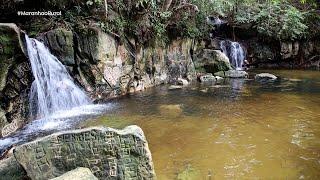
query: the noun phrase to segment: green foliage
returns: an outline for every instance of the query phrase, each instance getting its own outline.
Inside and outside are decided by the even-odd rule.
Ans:
[[[274,1],[268,3],[260,4],[257,6],[248,7],[248,6],[244,9],[240,9],[237,13],[235,17],[235,23],[239,25],[246,23],[252,23],[253,27],[257,29],[259,33],[280,40],[292,40],[301,38],[305,36],[308,28],[305,22],[305,13],[299,10],[293,6],[287,3],[282,3]]]

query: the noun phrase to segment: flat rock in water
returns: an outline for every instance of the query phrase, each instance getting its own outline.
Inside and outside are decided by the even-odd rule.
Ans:
[[[273,81],[277,79],[277,76],[274,75],[269,73],[260,73],[255,75],[255,80],[260,81]]]
[[[29,143],[16,147],[14,154],[15,158],[23,167],[31,179],[40,180],[54,178],[59,176],[78,167],[84,167],[89,168],[96,177],[100,179],[155,179],[155,174],[151,156],[143,131],[137,126],[129,126],[122,130],[118,130],[110,128],[96,127],[85,129],[62,132],[53,134]]]
[[[171,86],[170,85],[168,89],[170,90],[181,89],[184,87],[180,85],[172,85]]]
[[[220,71],[213,74],[216,76],[217,76],[229,78],[246,78],[248,77],[248,73],[246,71],[238,70],[229,70],[227,71]]]
[[[98,178],[94,176],[90,170],[91,169],[80,167],[79,167],[60,176],[52,179],[50,180],[98,180]]]

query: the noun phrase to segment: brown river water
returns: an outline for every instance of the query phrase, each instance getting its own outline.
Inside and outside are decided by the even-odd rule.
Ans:
[[[262,84],[253,80],[226,80],[217,84],[207,84],[203,85],[196,83],[182,89],[169,90],[167,86],[152,88],[146,91],[129,95],[113,101],[115,107],[106,114],[85,122],[80,126],[102,125],[117,128],[122,128],[128,125],[136,124],[143,129],[147,138],[152,155],[157,178],[161,180],[172,179],[187,179],[191,180],[212,179],[318,179],[320,175],[320,71],[291,71],[277,70],[275,71],[268,71],[280,77],[276,82]]]

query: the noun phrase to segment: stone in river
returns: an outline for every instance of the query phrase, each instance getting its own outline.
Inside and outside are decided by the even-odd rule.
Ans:
[[[26,171],[28,176],[32,179],[38,180],[54,178],[59,176],[78,167],[84,167],[89,168],[94,175],[100,179],[147,179],[145,180],[155,179],[155,174],[151,154],[148,148],[148,144],[142,130],[137,126],[129,126],[122,130],[118,130],[110,128],[96,127],[85,129],[62,132],[53,134],[29,143],[24,144],[15,148],[14,155],[16,159]]]
[[[274,75],[269,73],[260,73],[255,75],[255,80],[260,81],[273,81],[277,79],[277,76]]]

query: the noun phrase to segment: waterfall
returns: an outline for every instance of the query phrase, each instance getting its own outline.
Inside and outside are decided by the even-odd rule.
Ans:
[[[229,59],[232,66],[237,70],[242,70],[243,63],[245,59],[245,53],[242,47],[241,46],[238,42],[234,42],[226,40],[227,41],[221,41],[220,43],[220,47],[223,52]]]
[[[90,104],[90,100],[87,96],[73,81],[67,70],[63,64],[53,55],[49,51],[44,44],[35,39],[29,37],[25,35],[27,46],[27,50],[34,78],[34,80],[31,87],[29,100],[30,102],[30,112],[31,118],[43,118],[47,117],[57,111],[62,110],[66,110],[82,105]]]

